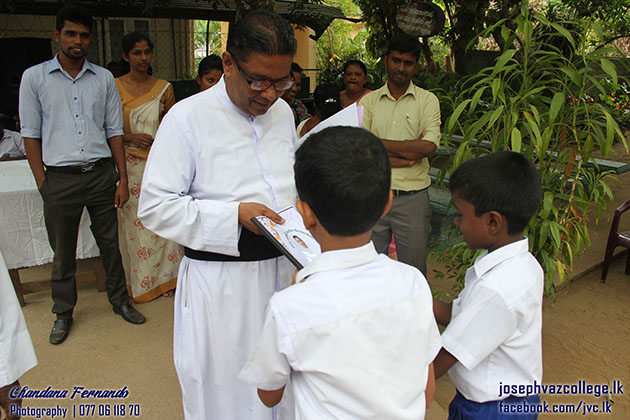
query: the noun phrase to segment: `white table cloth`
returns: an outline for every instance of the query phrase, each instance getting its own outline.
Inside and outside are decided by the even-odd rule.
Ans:
[[[39,265],[51,262],[53,258],[53,252],[49,245],[43,214],[43,203],[27,160],[0,162],[0,248],[8,269],[14,269]],[[77,260],[99,256],[99,251],[90,229],[90,220],[86,210],[84,210],[80,225],[77,247]]]

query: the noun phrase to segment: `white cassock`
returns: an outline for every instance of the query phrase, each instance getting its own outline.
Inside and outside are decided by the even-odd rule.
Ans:
[[[31,339],[16,295],[4,260],[0,252],[0,387],[12,384],[27,371],[37,365],[37,361]]]
[[[238,243],[242,228],[238,221],[239,202],[257,202],[277,211],[295,203],[296,195],[293,176],[294,155],[297,142],[292,113],[285,101],[279,100],[262,116],[252,117],[244,113],[230,101],[222,78],[216,86],[177,103],[167,114],[161,123],[146,164],[139,203],[138,215],[144,226],[159,235],[191,249],[232,256],[239,256]],[[238,379],[238,374],[253,350],[263,326],[265,306],[273,293],[289,284],[294,269],[284,257],[257,261],[220,262],[199,260],[185,257],[180,265],[175,303],[174,336],[174,361],[182,391],[185,419],[221,420],[272,419],[272,411],[261,403],[254,388]]]

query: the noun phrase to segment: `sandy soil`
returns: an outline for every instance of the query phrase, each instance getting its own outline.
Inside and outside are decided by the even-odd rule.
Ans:
[[[614,384],[615,379],[624,385],[623,394],[596,397],[584,395],[565,396],[547,395],[542,398],[551,404],[582,403],[580,414],[564,414],[562,418],[577,418],[584,414],[588,404],[596,404],[600,411],[610,402],[612,412],[598,416],[613,419],[630,419],[630,366],[630,275],[624,275],[626,257],[622,256],[613,261],[605,284],[601,283],[601,266],[612,214],[617,206],[630,197],[630,171],[616,176],[616,181],[609,183],[615,199],[606,212],[610,217],[602,219],[599,225],[588,225],[593,239],[592,247],[580,256],[579,267],[573,274],[575,281],[557,293],[555,298],[546,298],[543,309],[543,346],[544,384],[576,384],[581,380],[591,384]],[[630,159],[621,144],[617,143],[608,159],[629,163]],[[630,230],[630,213],[625,213],[621,219],[621,230]],[[557,415],[545,415],[540,418],[557,418]],[[586,417],[596,417],[592,413]]]
[[[608,419],[630,419],[630,413],[630,363],[630,276],[624,274],[625,258],[618,258],[612,264],[605,285],[600,282],[601,270],[596,270],[584,276],[557,294],[555,302],[551,298],[545,301],[543,309],[543,350],[544,384],[577,384],[580,379],[590,384],[610,384],[616,379],[624,385],[624,395],[612,395],[611,413],[604,415]],[[597,404],[600,409],[608,397],[546,395],[542,398],[551,404],[578,403],[583,400],[582,409],[588,404]],[[577,414],[563,416],[563,418],[578,418]],[[557,415],[547,415],[540,418],[558,418]]]

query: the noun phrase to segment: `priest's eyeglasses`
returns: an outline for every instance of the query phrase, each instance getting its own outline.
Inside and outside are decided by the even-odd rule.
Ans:
[[[289,79],[285,78],[273,80],[267,79],[254,79],[249,77],[240,67],[234,55],[230,53],[235,64],[241,75],[248,84],[250,89],[258,91],[263,91],[269,88],[273,84],[276,91],[285,91],[289,89],[293,86],[295,82],[292,77]]]

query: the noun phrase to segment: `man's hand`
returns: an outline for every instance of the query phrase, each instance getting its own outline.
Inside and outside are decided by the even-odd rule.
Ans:
[[[35,175],[35,179],[38,191],[39,190],[41,190],[41,188],[46,178],[45,173],[42,175]]]
[[[432,158],[437,148],[435,144],[429,141],[423,140],[427,132],[423,132],[415,139],[404,140],[398,141],[383,139],[381,141],[385,147],[388,153],[397,155],[408,160],[419,160],[425,157]]]
[[[420,161],[418,160],[409,160],[401,157],[390,155],[389,158],[391,167],[394,168],[410,167],[418,163]]]
[[[284,219],[272,210],[260,203],[239,203],[238,219],[240,224],[247,229],[256,234],[260,235],[262,234],[256,226],[249,220],[253,217],[264,215],[273,221],[280,224],[284,223]]]
[[[152,136],[148,134],[140,133],[142,134],[127,134],[126,137],[128,137],[131,143],[141,148],[148,148],[152,145],[153,141],[154,140]]]
[[[121,180],[116,190],[115,195],[115,208],[122,208],[124,204],[128,201],[129,197],[129,192],[128,185],[126,180]]]

